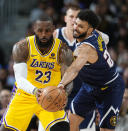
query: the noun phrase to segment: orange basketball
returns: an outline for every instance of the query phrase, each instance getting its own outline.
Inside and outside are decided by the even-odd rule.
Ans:
[[[64,89],[57,88],[56,86],[51,86],[44,88],[44,89],[40,97],[39,98],[39,103],[42,107],[44,109],[50,112],[55,112],[61,110],[66,106],[67,102],[67,97],[66,93]]]

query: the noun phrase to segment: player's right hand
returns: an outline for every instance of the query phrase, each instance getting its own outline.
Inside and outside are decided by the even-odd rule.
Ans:
[[[38,102],[39,104],[40,98],[40,97],[44,89],[45,88],[40,88],[39,90],[38,87],[35,91],[35,94]]]

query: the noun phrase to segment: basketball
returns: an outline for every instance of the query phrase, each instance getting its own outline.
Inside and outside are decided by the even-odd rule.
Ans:
[[[44,109],[50,112],[55,112],[61,110],[66,106],[67,102],[67,97],[66,93],[64,89],[57,88],[56,86],[51,86],[44,88],[44,89],[42,93],[39,98],[39,103],[42,107]]]

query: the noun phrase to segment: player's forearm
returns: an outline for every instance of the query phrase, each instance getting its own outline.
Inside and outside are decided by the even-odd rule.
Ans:
[[[66,87],[66,91],[69,96],[72,91],[73,87],[73,82],[69,83]]]
[[[62,79],[60,83],[61,83],[65,86],[75,79],[75,78],[78,74],[78,70],[77,72],[76,70],[72,68],[73,69],[69,68],[68,68],[64,74]]]
[[[28,81],[24,78],[23,77],[19,77],[17,80],[16,78],[17,86],[20,90],[21,89],[30,94],[34,94],[34,91],[35,87]]]
[[[17,83],[17,87],[21,89],[30,94],[33,94],[34,93],[34,89],[37,88],[31,84],[27,79],[27,64],[25,63],[17,63],[19,64],[14,64],[13,69],[14,67],[14,72],[16,81]]]

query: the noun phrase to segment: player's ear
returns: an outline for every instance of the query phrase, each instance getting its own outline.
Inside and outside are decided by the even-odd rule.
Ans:
[[[64,21],[66,24],[67,20],[67,16],[64,16]]]
[[[88,34],[91,34],[94,29],[91,27],[88,29]]]

